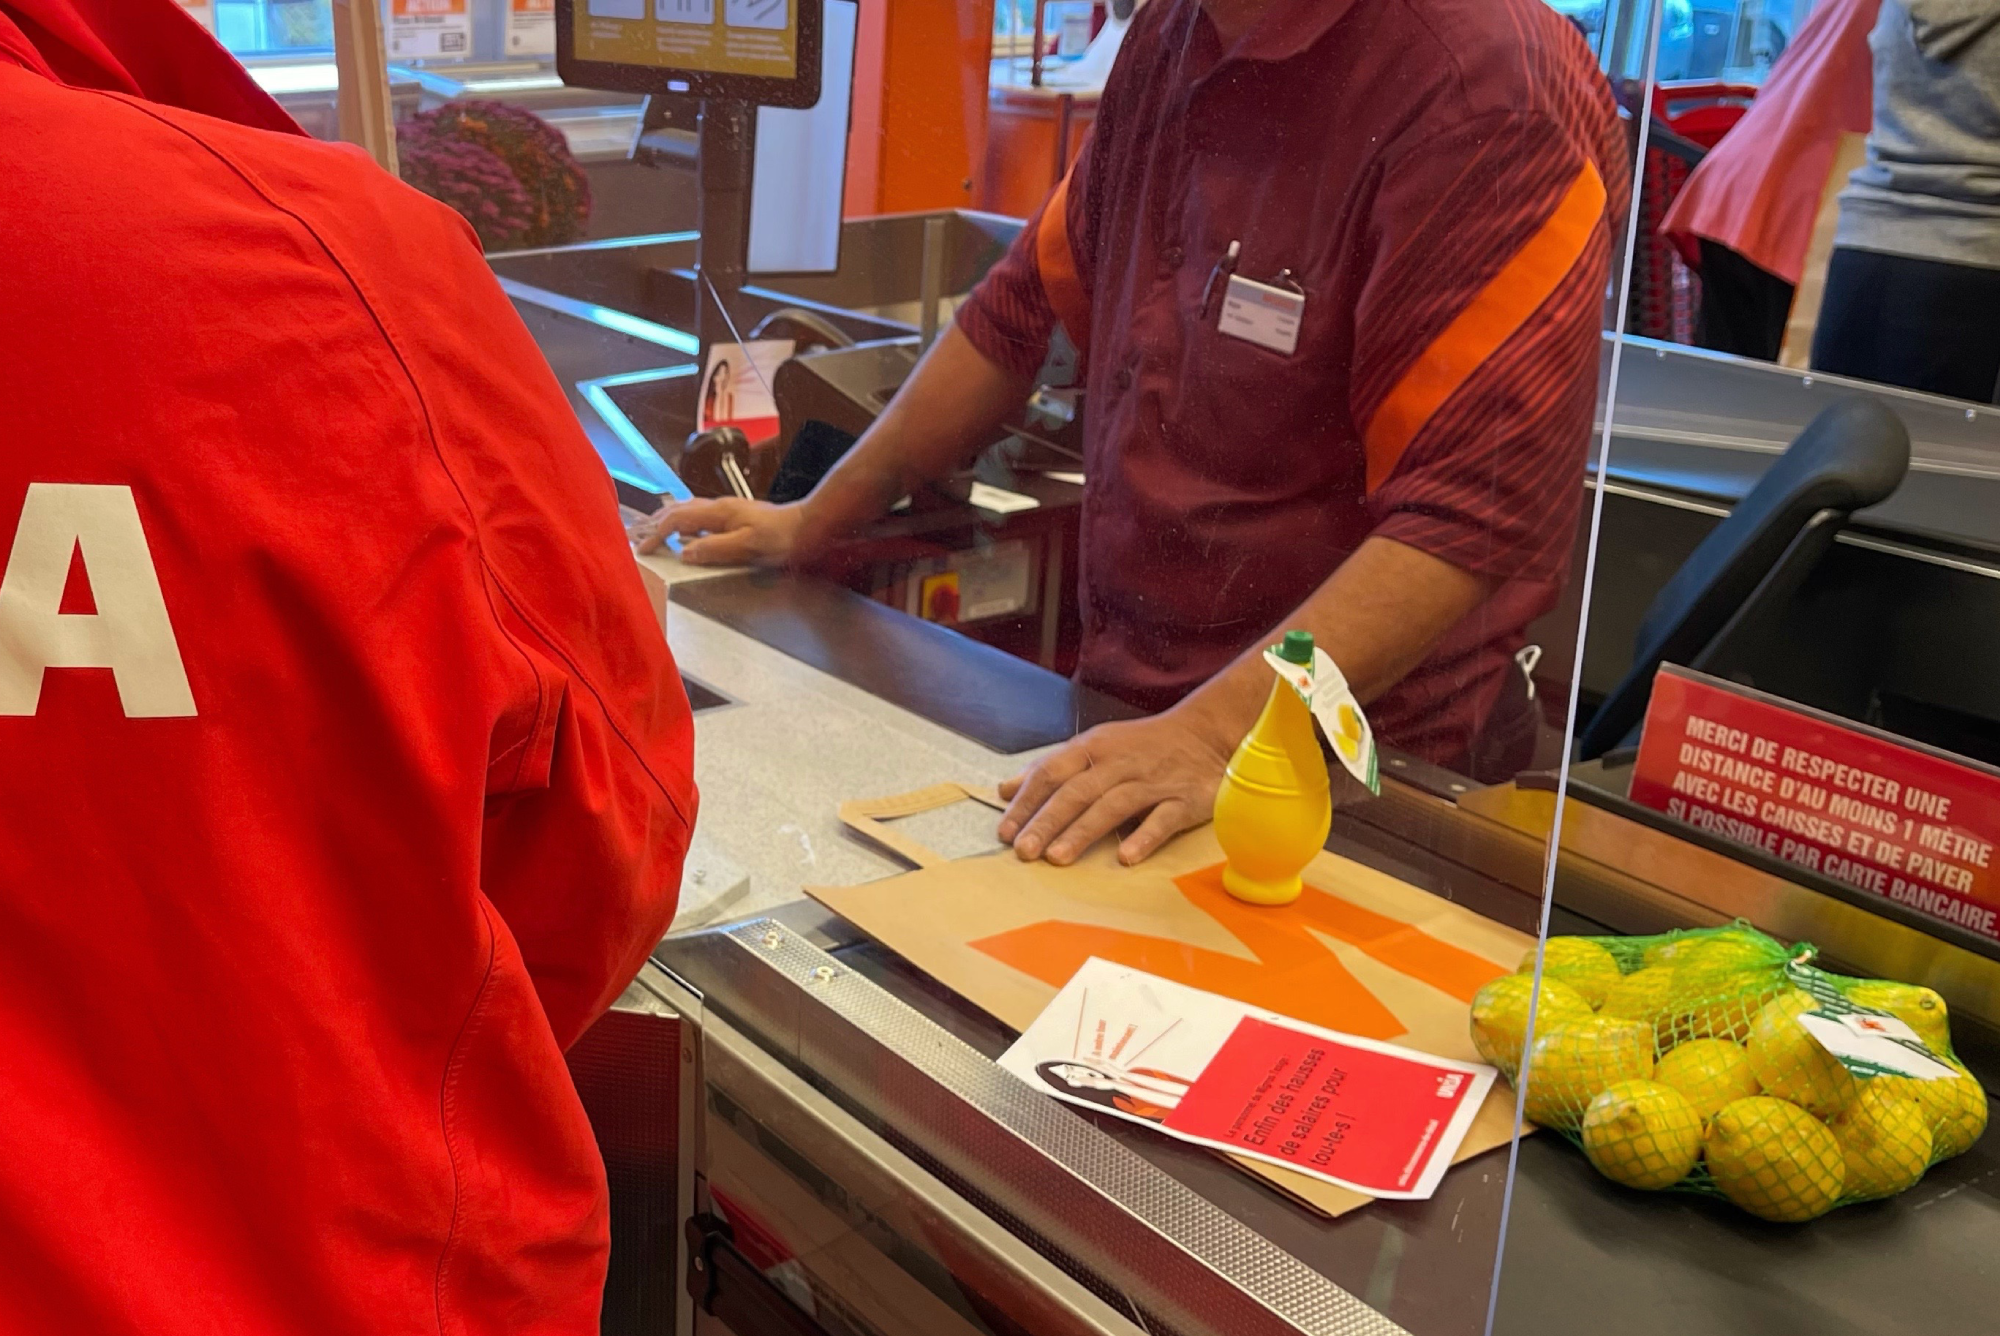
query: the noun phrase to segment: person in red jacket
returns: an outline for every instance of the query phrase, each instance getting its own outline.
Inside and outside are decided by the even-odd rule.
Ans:
[[[312,142],[172,0],[0,0],[0,561],[0,1274],[0,1329],[10,1333],[564,1333],[595,1332],[609,1238],[604,1173],[562,1054],[630,979],[670,919],[695,808],[689,706],[617,521],[611,489],[548,368],[456,215],[393,180],[355,149]]]

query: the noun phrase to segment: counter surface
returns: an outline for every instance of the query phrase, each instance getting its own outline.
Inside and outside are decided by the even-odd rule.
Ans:
[[[1321,1220],[1211,1155],[1105,1118],[1102,1130],[1418,1336],[1470,1336],[1483,1330],[1503,1209],[1511,1211],[1496,1330],[1511,1333],[1617,1330],[1629,1336],[1683,1336],[1692,1332],[1881,1336],[1985,1329],[2000,1306],[2000,1271],[1988,1244],[2000,1234],[2000,1147],[1993,1136],[1893,1201],[1844,1209],[1807,1227],[1766,1226],[1710,1199],[1624,1191],[1600,1179],[1574,1148],[1547,1134],[1524,1140],[1511,1205],[1505,1195],[1508,1153],[1500,1150],[1455,1169],[1431,1202],[1377,1204],[1338,1220]],[[725,903],[689,895],[676,930],[774,911],[931,1020],[988,1055],[998,1055],[1013,1034],[800,895],[803,883],[851,883],[901,871],[900,863],[844,832],[833,812],[840,799],[913,789],[948,779],[996,782],[1028,758],[1001,756],[675,603],[670,605],[669,636],[685,671],[738,702],[697,716],[697,763],[704,810],[696,841],[749,870],[749,891]],[[1338,824],[1330,848],[1530,931],[1539,907],[1529,898],[1419,849],[1388,850],[1365,829]],[[954,858],[994,849],[991,813],[968,803],[914,820],[913,835]],[[1557,909],[1552,932],[1599,932],[1597,926]],[[647,564],[665,580],[697,575],[664,557]]]
[[[839,802],[903,792],[941,782],[994,783],[1012,776],[1041,753],[1003,756],[679,604],[668,604],[668,637],[681,670],[729,701],[697,714],[695,769],[701,804],[689,866],[698,871],[721,861],[747,873],[748,885],[717,877],[718,886],[685,882],[674,932],[755,914],[801,900],[805,884],[848,885],[904,871],[906,865],[848,832],[835,815]],[[912,836],[952,858],[996,850],[993,812],[969,802],[908,819]],[[710,576],[663,555],[640,560],[667,584]]]

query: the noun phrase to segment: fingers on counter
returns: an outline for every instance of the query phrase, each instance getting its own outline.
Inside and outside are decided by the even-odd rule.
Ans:
[[[691,500],[667,505],[649,517],[651,533],[641,541],[638,549],[641,554],[657,551],[670,535],[688,536],[726,531],[736,522],[738,502],[733,498]],[[702,543],[691,543],[682,551],[682,558],[696,564],[702,563],[693,553]]]

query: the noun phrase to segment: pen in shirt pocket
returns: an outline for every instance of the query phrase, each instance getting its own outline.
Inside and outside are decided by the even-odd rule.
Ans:
[[[1240,240],[1232,240],[1223,256],[1217,262],[1209,274],[1204,289],[1198,319],[1205,320],[1211,312],[1218,283],[1224,282],[1235,273],[1240,260],[1241,248]]]

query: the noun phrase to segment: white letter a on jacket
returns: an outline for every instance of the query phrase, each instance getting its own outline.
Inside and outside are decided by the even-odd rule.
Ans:
[[[111,668],[126,717],[194,716],[197,711],[130,486],[39,483],[30,483],[0,588],[0,716],[36,713],[45,668]],[[97,612],[63,615],[60,608],[73,554],[80,553]]]

